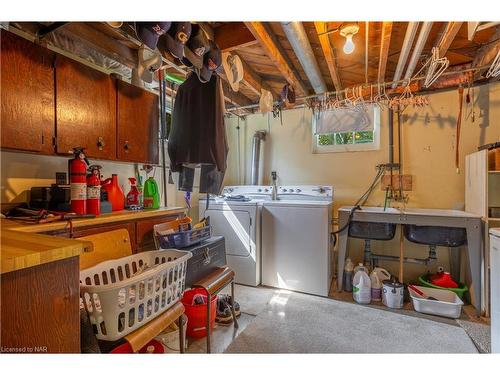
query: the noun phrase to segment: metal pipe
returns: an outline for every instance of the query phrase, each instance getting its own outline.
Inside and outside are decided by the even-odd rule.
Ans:
[[[281,24],[286,36],[290,43],[298,59],[316,94],[320,94],[327,91],[326,85],[321,73],[316,59],[305,30],[301,22],[297,21],[291,22],[282,22]]]
[[[432,28],[433,22],[423,22],[422,26],[411,57],[405,74],[404,79],[408,79],[411,78],[426,42],[428,38],[430,32]]]
[[[401,78],[405,64],[412,46],[413,42],[418,26],[418,22],[409,22],[407,28],[402,47],[399,57],[396,69],[394,76],[393,81],[397,81]],[[395,88],[398,84],[394,83],[391,88]]]
[[[389,119],[388,123],[389,127],[389,135],[388,133],[389,139],[389,163],[393,165],[394,159],[394,128],[393,123],[394,113],[392,108],[389,108],[388,115]]]
[[[436,258],[431,258],[429,257],[424,259],[414,258],[404,257],[404,262],[407,263],[417,264],[428,265],[434,264],[437,260]],[[371,256],[372,260],[394,261],[400,262],[399,261],[399,256],[379,255],[373,254],[372,252]]]
[[[252,150],[251,176],[251,185],[258,185],[259,181],[259,173],[260,155],[261,141],[265,140],[266,132],[265,130],[259,130],[255,132],[253,137]]]

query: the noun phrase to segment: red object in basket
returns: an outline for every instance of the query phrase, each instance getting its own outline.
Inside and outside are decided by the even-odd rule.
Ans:
[[[439,272],[434,275],[430,276],[430,282],[434,285],[444,288],[458,288],[458,283],[454,281],[451,277],[450,273],[446,272]]]
[[[185,313],[188,319],[186,335],[193,338],[202,338],[206,336],[206,326],[207,308],[206,303],[194,305],[193,297],[198,294],[205,296],[206,301],[207,292],[202,288],[196,288],[185,291],[181,300],[185,308]],[[215,323],[217,300],[217,295],[211,296],[210,315],[211,319],[210,324],[212,330],[214,327]]]
[[[164,348],[162,344],[158,341],[154,339],[149,342],[142,348],[139,351],[139,353],[148,353],[148,347],[152,346],[154,349],[151,354],[164,354]],[[132,348],[128,342],[123,343],[125,344],[120,345],[112,350],[110,353],[113,354],[133,354],[133,352]]]

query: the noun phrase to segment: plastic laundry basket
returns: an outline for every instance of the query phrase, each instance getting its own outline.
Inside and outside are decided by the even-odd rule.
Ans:
[[[182,295],[185,288],[185,278],[188,259],[193,255],[189,252],[169,249],[165,250],[143,252],[119,259],[104,262],[80,272],[80,291],[92,325],[98,339],[109,341],[114,341],[119,339],[142,326],[176,303]]]

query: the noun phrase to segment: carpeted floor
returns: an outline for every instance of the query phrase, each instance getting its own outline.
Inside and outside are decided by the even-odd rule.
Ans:
[[[461,327],[391,312],[334,300],[291,292],[268,289],[264,295],[271,294],[271,299],[262,304],[267,297],[263,295],[258,306],[251,306],[261,311],[227,348],[226,353],[477,353],[476,347]],[[248,308],[246,303],[242,303],[242,312]]]

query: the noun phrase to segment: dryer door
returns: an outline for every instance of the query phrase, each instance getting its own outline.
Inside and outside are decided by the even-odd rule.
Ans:
[[[212,226],[213,235],[224,236],[226,241],[226,253],[230,256],[249,257],[256,258],[256,240],[255,223],[257,206],[242,206],[232,207],[228,205],[223,206],[211,207],[206,211],[205,216],[210,216],[210,223]]]

